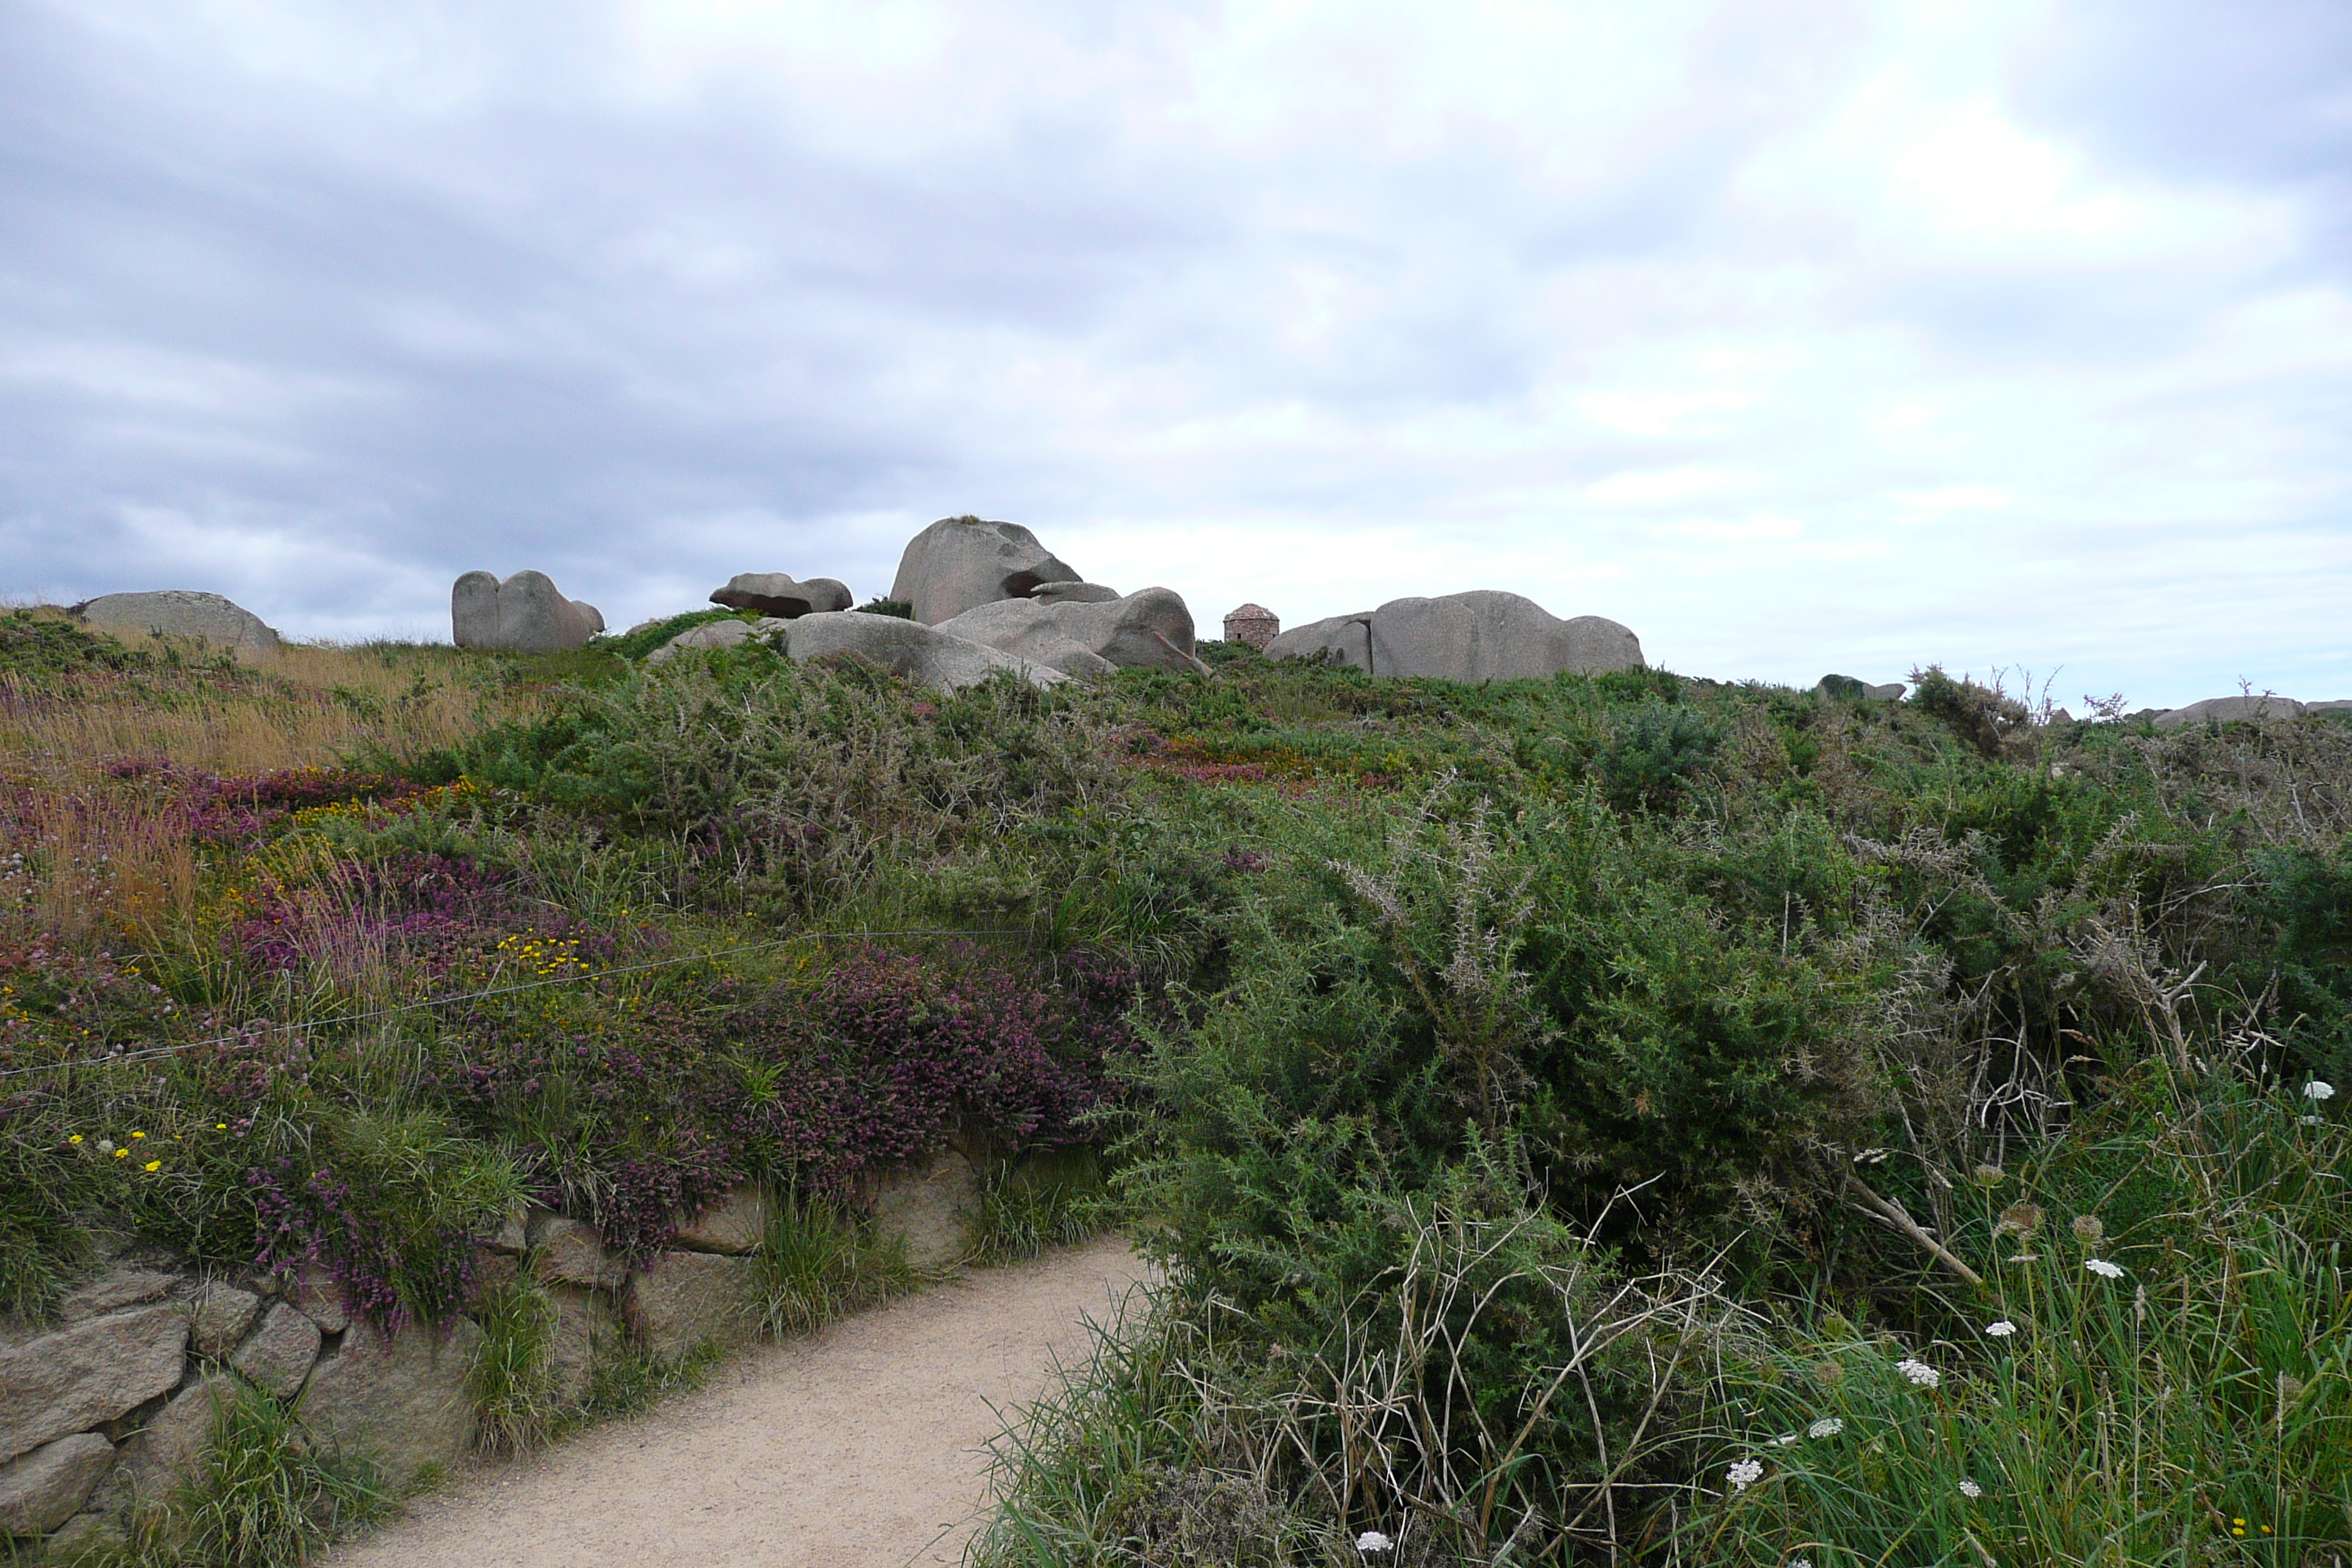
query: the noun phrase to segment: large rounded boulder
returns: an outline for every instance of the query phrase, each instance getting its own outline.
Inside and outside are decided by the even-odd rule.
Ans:
[[[1028,528],[967,516],[938,521],[910,541],[904,551],[890,596],[912,605],[913,619],[929,626],[946,621],[979,605],[1007,599],[1026,599],[1048,584],[1081,582],[1081,575],[1044,548]]]
[[[938,626],[938,630],[1013,653],[1072,675],[1097,674],[1125,667],[1202,671],[1194,651],[1194,626],[1184,600],[1171,590],[1153,586],[1122,597],[1065,596],[1049,586],[1035,598],[1003,600],[979,606]]]
[[[1268,657],[1302,657],[1329,651],[1341,662],[1379,676],[1414,676],[1461,681],[1546,678],[1560,672],[1592,674],[1643,665],[1639,639],[1629,628],[1602,617],[1587,616],[1563,621],[1524,596],[1502,591],[1482,590],[1436,597],[1394,599],[1374,610],[1318,620],[1276,637],[1265,647]]]
[[[453,639],[458,647],[522,652],[548,652],[581,648],[605,627],[603,616],[594,605],[565,598],[546,574],[526,569],[501,581],[487,571],[472,571],[457,579],[452,591]]]
[[[116,632],[147,632],[168,637],[194,638],[247,656],[272,651],[280,647],[278,634],[250,612],[218,594],[183,590],[109,594],[72,607],[69,613],[91,627]]]

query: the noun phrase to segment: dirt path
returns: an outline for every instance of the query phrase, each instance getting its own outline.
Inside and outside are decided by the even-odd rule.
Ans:
[[[593,1430],[569,1443],[512,1463],[482,1466],[412,1504],[407,1518],[332,1556],[333,1568],[651,1568],[680,1563],[701,1568],[896,1568],[958,1563],[982,1501],[983,1444],[1000,1429],[996,1414],[1040,1394],[1055,1357],[1075,1362],[1089,1346],[1081,1319],[1105,1321],[1143,1266],[1114,1238],[1006,1268],[983,1271],[839,1324],[817,1338],[749,1352],[722,1366],[710,1385],[638,1419]]]

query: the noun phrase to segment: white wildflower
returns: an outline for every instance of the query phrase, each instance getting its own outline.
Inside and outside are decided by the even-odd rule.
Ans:
[[[1387,1552],[1393,1549],[1394,1542],[1391,1538],[1377,1531],[1365,1531],[1356,1541],[1356,1549],[1362,1553]]]
[[[2333,1086],[2324,1080],[2314,1079],[2306,1083],[2302,1091],[2304,1097],[2315,1102],[2325,1100],[2333,1097],[2336,1091]]]
[[[2003,1339],[2013,1336],[2017,1331],[2016,1324],[2006,1320],[1999,1320],[1988,1325],[1984,1331],[1990,1337]]]
[[[1813,1568],[1809,1559],[1801,1557],[1790,1559],[1785,1568]]]
[[[1773,1446],[1785,1447],[1794,1445],[1801,1440],[1801,1434],[1787,1434],[1772,1439]]]
[[[1836,1436],[1843,1430],[1844,1424],[1841,1418],[1832,1416],[1816,1419],[1808,1428],[1808,1436],[1817,1439]]]
[[[1958,1482],[1958,1489],[1963,1495],[1971,1500],[1980,1498],[1984,1489],[1971,1479],[1964,1479]]]
[[[1921,1387],[1934,1388],[1939,1385],[1940,1373],[1933,1367],[1914,1358],[1906,1358],[1896,1363],[1896,1370],[1911,1383]]]
[[[1726,1478],[1735,1490],[1742,1490],[1761,1478],[1765,1468],[1760,1460],[1751,1458],[1733,1463],[1727,1469]]]
[[[2122,1267],[2108,1260],[2094,1258],[2085,1260],[2085,1268],[2106,1279],[2119,1279],[2125,1276],[2126,1271]]]

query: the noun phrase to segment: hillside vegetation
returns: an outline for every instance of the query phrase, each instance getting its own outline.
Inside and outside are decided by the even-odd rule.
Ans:
[[[1042,693],[1007,680],[943,697],[851,662],[796,664],[753,647],[643,666],[636,647],[523,659],[399,646],[298,649],[262,668],[94,637],[28,611],[0,621],[0,1306],[37,1319],[111,1232],[230,1265],[314,1258],[385,1321],[436,1319],[470,1299],[470,1236],[523,1193],[595,1222],[621,1250],[656,1251],[682,1214],[747,1179],[808,1208],[852,1201],[860,1177],[955,1140],[1000,1173],[979,1232],[1018,1247],[1118,1217],[1170,1277],[1004,1447],[985,1563],[2335,1563],[2352,1538],[2342,1117],[2328,1085],[2352,1081],[2352,728],[2321,717],[2175,731],[2050,718],[1931,668],[1900,705],[1644,672],[1462,687],[1286,663],[1206,644],[1213,677],[1138,671]]]

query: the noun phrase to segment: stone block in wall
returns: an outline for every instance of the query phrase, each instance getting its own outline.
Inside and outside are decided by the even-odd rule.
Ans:
[[[0,1467],[0,1536],[31,1536],[53,1531],[79,1511],[114,1461],[114,1447],[97,1433],[79,1433],[44,1445]]]
[[[0,1461],[8,1460],[47,1443],[117,1418],[180,1383],[191,1318],[184,1302],[169,1301],[90,1319],[26,1340],[0,1352]]]
[[[476,1233],[475,1239],[479,1247],[494,1253],[519,1254],[525,1250],[529,1243],[528,1230],[529,1205],[520,1202],[510,1206],[502,1215]]]
[[[415,1323],[389,1339],[367,1321],[352,1322],[336,1353],[315,1363],[297,1411],[314,1434],[331,1441],[343,1456],[371,1458],[383,1468],[388,1483],[396,1489],[407,1486],[425,1465],[453,1466],[467,1453],[475,1429],[475,1412],[466,1380],[484,1333],[469,1320],[458,1318],[442,1329]]]
[[[871,1205],[877,1234],[903,1237],[908,1260],[919,1268],[940,1268],[957,1261],[966,1250],[965,1216],[977,1202],[977,1180],[969,1160],[955,1151],[943,1151],[926,1161],[881,1176]]]
[[[196,1355],[217,1358],[227,1354],[246,1334],[258,1316],[262,1299],[255,1293],[215,1281],[203,1286],[194,1301],[190,1348]]]
[[[585,1397],[593,1381],[594,1367],[604,1347],[618,1340],[623,1326],[618,1312],[606,1294],[581,1286],[558,1285],[548,1288],[555,1314],[551,1346],[550,1363],[556,1396],[567,1405],[578,1404]]]
[[[341,1285],[318,1265],[306,1264],[297,1270],[287,1289],[287,1299],[313,1321],[323,1334],[341,1332],[349,1325]]]
[[[625,1262],[607,1254],[594,1227],[562,1215],[547,1215],[534,1223],[530,1240],[534,1267],[541,1279],[551,1284],[571,1284],[606,1289],[618,1289],[626,1282],[627,1271]]]
[[[272,1305],[258,1331],[235,1352],[230,1363],[258,1387],[282,1398],[293,1396],[301,1387],[320,1352],[323,1340],[318,1326],[307,1314],[283,1302]]]
[[[204,1375],[178,1393],[137,1432],[125,1439],[119,1449],[119,1460],[100,1499],[110,1511],[125,1514],[136,1507],[163,1503],[181,1483],[194,1479],[204,1461],[216,1409],[237,1396],[236,1380],[226,1373],[215,1372]]]
[[[676,1362],[706,1342],[736,1343],[749,1337],[751,1326],[747,1310],[748,1260],[712,1253],[668,1250],[632,1278],[623,1300],[623,1315],[647,1352],[660,1361]]]
[[[154,1300],[163,1297],[178,1281],[175,1274],[138,1268],[119,1268],[80,1285],[66,1295],[59,1303],[58,1319],[68,1323],[112,1312],[135,1304]]]
[[[732,1255],[747,1254],[760,1247],[764,1238],[768,1215],[765,1195],[755,1184],[738,1186],[679,1226],[672,1244],[675,1248]]]

